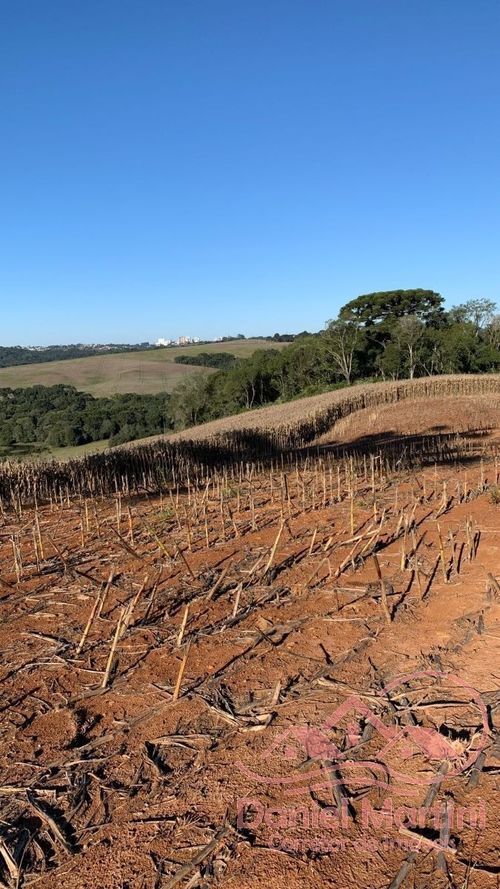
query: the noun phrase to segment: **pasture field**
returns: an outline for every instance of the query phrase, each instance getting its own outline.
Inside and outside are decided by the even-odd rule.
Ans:
[[[500,738],[500,512],[498,379],[456,378],[436,380],[424,400],[421,381],[377,388],[329,393],[334,402],[309,404],[282,421],[195,438],[124,447],[77,462],[0,466],[0,662],[3,706],[0,715],[0,796],[3,806],[0,852],[0,876],[7,887],[218,889],[286,887],[290,889],[409,889],[415,887],[494,889],[498,881]]]
[[[109,396],[114,394],[171,392],[177,384],[188,376],[200,371],[214,372],[210,369],[175,363],[175,357],[179,355],[197,355],[203,352],[227,352],[240,357],[247,357],[258,349],[283,348],[287,343],[275,343],[265,340],[248,339],[202,345],[194,345],[96,356],[12,367],[0,368],[0,387],[27,387],[35,385],[46,385],[67,384],[98,397]]]

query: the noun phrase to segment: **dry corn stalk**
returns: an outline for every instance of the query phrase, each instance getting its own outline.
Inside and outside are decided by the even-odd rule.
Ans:
[[[373,557],[381,593],[381,602],[382,608],[386,622],[390,624],[392,620],[390,611],[388,606],[386,582],[383,578],[378,557],[374,552]]]
[[[266,575],[272,566],[276,552],[283,530],[285,526],[285,522],[284,519],[281,523],[270,554],[268,561],[263,572],[264,577]]]
[[[182,681],[186,665],[190,650],[190,642],[187,647],[180,666],[178,674],[176,683],[172,697],[172,702],[176,702],[178,700]]]
[[[119,616],[115,632],[111,646],[105,671],[101,686],[102,688],[106,688],[108,686],[117,646],[122,633],[123,624],[126,612],[126,608],[122,606]]]

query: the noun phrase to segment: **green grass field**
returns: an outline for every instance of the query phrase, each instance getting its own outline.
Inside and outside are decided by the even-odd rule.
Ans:
[[[97,397],[123,393],[156,393],[164,391],[171,392],[180,381],[202,369],[210,373],[210,369],[174,363],[177,355],[194,355],[204,352],[227,352],[240,357],[247,357],[258,349],[282,348],[287,344],[248,339],[219,343],[204,344],[98,356],[12,367],[0,368],[0,388],[9,387],[13,388],[40,385],[68,384]]]

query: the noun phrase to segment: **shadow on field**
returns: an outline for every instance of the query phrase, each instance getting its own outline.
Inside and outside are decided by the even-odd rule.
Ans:
[[[372,455],[384,460],[388,469],[398,470],[437,463],[472,463],[493,450],[487,440],[491,433],[485,429],[412,435],[401,435],[391,431],[380,434],[362,436],[348,443],[335,443],[324,445],[304,445],[304,430],[281,433],[246,429],[233,431],[209,440],[155,441],[148,444],[118,448],[61,463],[54,460],[37,463],[0,461],[0,496],[3,502],[11,502],[18,508],[21,502],[42,502],[69,499],[70,494],[97,496],[120,493],[132,497],[142,497],[154,492],[171,489],[185,491],[191,484],[204,485],[215,470],[227,478],[237,476],[242,468],[250,481],[254,472],[270,467],[280,470],[294,467],[308,456],[328,455],[328,459],[363,458]]]
[[[491,437],[492,429],[481,429],[447,432],[434,430],[447,427],[436,427],[431,432],[423,434],[402,434],[394,430],[358,437],[349,442],[335,442],[312,448],[304,448],[302,453],[326,453],[339,459],[354,456],[366,456],[373,455],[380,456],[395,466],[402,464],[406,466],[448,463],[452,462],[471,463],[478,461],[485,452],[490,452],[488,439]]]

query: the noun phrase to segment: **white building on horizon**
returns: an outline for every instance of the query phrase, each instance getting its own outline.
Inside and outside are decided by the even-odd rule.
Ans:
[[[200,337],[180,336],[176,339],[168,339],[159,337],[155,343],[155,346],[159,347],[174,346],[172,345],[182,346],[199,343],[200,341]]]

